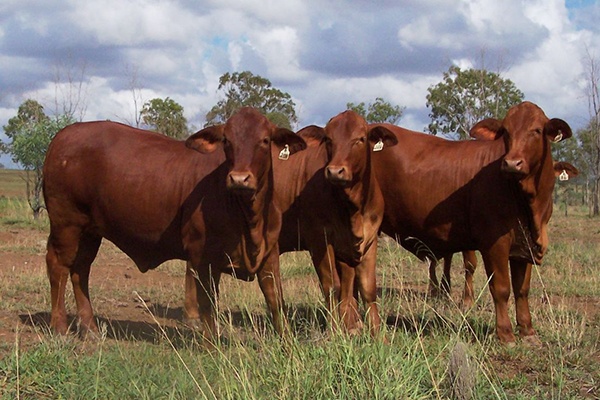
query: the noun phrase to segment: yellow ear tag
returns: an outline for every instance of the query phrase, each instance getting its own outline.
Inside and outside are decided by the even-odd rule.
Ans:
[[[381,139],[374,145],[373,150],[375,152],[381,151],[384,147],[384,144],[382,140]]]
[[[561,181],[565,181],[569,180],[569,176],[565,169],[563,170],[559,176],[559,180]]]
[[[290,155],[289,145],[286,144],[282,150],[280,152],[278,158],[282,160],[288,160]]]
[[[561,141],[563,137],[563,135],[561,131],[560,130],[553,140],[554,143],[557,143]]]

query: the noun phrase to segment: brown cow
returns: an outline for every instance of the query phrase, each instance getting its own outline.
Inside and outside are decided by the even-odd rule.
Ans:
[[[380,329],[380,318],[376,302],[375,262],[377,247],[377,234],[383,215],[383,200],[370,165],[371,143],[381,142],[389,146],[396,143],[396,137],[386,129],[377,127],[369,129],[365,120],[353,111],[346,111],[331,119],[324,128],[312,125],[304,128],[297,133],[308,143],[306,150],[293,155],[286,161],[273,152],[273,165],[276,203],[283,213],[283,221],[279,242],[280,253],[301,250],[309,251],[321,284],[331,316],[339,315],[348,331],[358,330],[359,320],[353,294],[355,270],[358,290],[367,308],[367,319],[373,335]],[[263,269],[268,270],[272,267],[267,263]],[[192,278],[188,272],[186,282]]]
[[[353,297],[354,277],[356,272],[357,288],[366,307],[366,316],[372,335],[380,330],[380,318],[376,300],[376,284],[375,269],[378,231],[383,215],[383,200],[371,166],[372,145],[381,142],[387,147],[396,144],[396,137],[384,127],[369,128],[364,118],[352,111],[345,111],[332,118],[324,128],[310,126],[298,132],[308,144],[307,150],[296,154],[290,163],[275,161],[274,168],[276,195],[283,213],[283,223],[279,243],[281,253],[298,250],[309,250],[328,305],[332,313],[337,305],[345,328],[351,331],[358,327],[356,304]]]
[[[477,267],[477,260],[475,251],[467,250],[462,252],[463,260],[463,264],[465,272],[465,280],[462,298],[462,305],[463,309],[469,309],[474,303],[474,298],[473,275]],[[444,262],[443,277],[442,275],[441,286],[438,282],[436,274],[437,259],[430,260],[429,273],[429,292],[434,296],[439,294],[440,287],[445,294],[450,295],[451,291],[451,277],[450,273],[452,262],[452,254],[443,257]],[[568,162],[554,162],[554,168],[555,176],[563,180],[567,180],[578,175],[578,169]]]
[[[64,335],[68,329],[64,299],[67,277],[71,277],[82,334],[98,331],[89,298],[88,281],[90,268],[103,238],[110,240],[131,258],[143,273],[170,259],[189,260],[198,275],[186,301],[186,318],[199,322],[209,337],[215,332],[214,306],[221,273],[233,273],[240,279],[251,280],[257,274],[276,327],[283,327],[279,311],[282,305],[279,276],[265,276],[262,268],[265,263],[276,264],[278,259],[277,240],[281,225],[281,213],[274,205],[271,148],[287,145],[292,153],[305,147],[305,142],[291,131],[277,128],[256,110],[244,107],[224,124],[205,128],[181,142],[162,135],[111,122],[76,123],[60,131],[50,145],[44,167],[44,194],[50,222],[50,230],[46,260],[51,289],[51,328]]]
[[[547,226],[552,210],[552,191],[555,183],[550,144],[570,137],[572,133],[567,123],[559,119],[548,119],[539,107],[529,102],[524,102],[511,108],[503,121],[491,119],[481,121],[470,131],[473,137],[485,137],[494,140],[451,141],[389,125],[384,125],[397,134],[399,145],[376,153],[372,160],[385,202],[385,213],[381,228],[417,256],[438,258],[464,250],[477,250],[481,253],[490,282],[489,286],[496,308],[496,332],[501,342],[512,343],[515,339],[508,313],[511,282],[516,301],[516,314],[517,324],[522,338],[533,343],[539,343],[532,325],[528,300],[532,263],[540,264],[548,245]]]

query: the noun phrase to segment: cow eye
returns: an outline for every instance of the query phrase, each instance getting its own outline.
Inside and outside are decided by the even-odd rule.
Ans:
[[[358,138],[355,143],[355,144],[359,145],[357,144],[364,144],[366,140],[366,139],[363,135],[363,137]]]
[[[265,145],[269,145],[270,143],[270,139],[269,137],[265,137],[264,139],[263,137],[262,144]]]

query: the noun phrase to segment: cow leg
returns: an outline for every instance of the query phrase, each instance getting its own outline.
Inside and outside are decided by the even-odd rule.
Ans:
[[[532,268],[532,264],[521,260],[511,260],[510,262],[512,283],[516,307],[516,316],[517,324],[521,338],[531,344],[537,345],[541,344],[532,325],[528,297],[529,293]]]
[[[189,268],[190,263],[186,269],[186,285],[185,316],[186,320],[192,321],[192,325],[198,328],[203,336],[208,339],[213,339],[217,333],[217,305],[221,273],[218,268],[214,268],[209,265],[202,265],[194,271]],[[195,297],[193,293],[195,290]]]
[[[340,287],[338,301],[339,317],[343,323],[344,330],[352,334],[357,333],[362,329],[362,323],[360,314],[358,308],[358,292],[357,288],[358,284],[355,285],[357,275],[356,274],[356,269],[349,266],[345,263],[339,260],[336,260],[336,269],[340,276]]]
[[[441,282],[441,291],[447,295],[447,296],[451,296],[451,275],[450,277],[451,272],[452,260],[453,256],[454,255],[450,254],[444,257],[444,263],[443,276]]]
[[[265,298],[269,310],[271,314],[274,327],[277,332],[282,336],[289,331],[285,314],[285,308],[282,285],[280,276],[279,259],[279,255],[278,248],[274,248],[271,252],[262,269],[257,274],[259,284]]]
[[[358,290],[365,305],[366,309],[366,318],[368,322],[370,330],[372,336],[376,336],[380,332],[381,326],[381,321],[378,308],[377,301],[376,268],[377,242],[375,241],[364,254],[362,262],[356,268],[356,281],[358,286]]]
[[[337,307],[340,300],[340,277],[335,268],[335,256],[332,246],[322,243],[308,244],[311,251],[311,258],[317,274],[321,288],[329,314],[331,322],[331,326],[335,328],[337,325],[335,316]]]
[[[190,261],[186,261],[185,285],[184,308],[183,316],[185,323],[195,328],[201,328],[200,319],[198,295],[197,285],[199,277],[197,272],[193,267]]]
[[[475,251],[465,251],[462,253],[463,257],[463,261],[465,272],[465,281],[462,305],[464,311],[472,307],[474,303],[474,293],[473,278],[475,270],[476,270],[477,262]]]
[[[515,339],[508,313],[508,302],[510,295],[510,281],[508,267],[508,253],[503,246],[498,246],[486,251],[482,251],[482,256],[489,281],[489,286],[494,302],[496,317],[496,332],[499,339],[502,343],[514,343]]]
[[[98,328],[95,322],[89,294],[89,275],[91,265],[97,254],[101,241],[101,237],[94,235],[82,235],[79,243],[79,247],[75,261],[70,271],[72,284],[80,323],[80,335],[85,336],[89,333],[98,333]]]
[[[429,265],[429,279],[428,292],[431,297],[439,297],[439,282],[437,278],[436,270],[437,266],[437,261],[435,258],[431,258]]]
[[[53,331],[59,334],[66,334],[68,330],[67,316],[64,298],[68,276],[71,276],[79,316],[84,334],[88,331],[97,332],[97,326],[93,318],[93,313],[89,297],[89,287],[88,282],[90,266],[97,253],[101,241],[101,237],[82,235],[80,227],[70,227],[68,228],[52,229],[48,240],[46,257],[47,271],[51,289],[51,317],[50,326]]]

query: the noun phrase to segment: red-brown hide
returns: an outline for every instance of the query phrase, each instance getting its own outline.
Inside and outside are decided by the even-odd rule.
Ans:
[[[347,330],[352,331],[360,325],[353,296],[355,273],[357,286],[367,310],[366,317],[372,333],[376,333],[380,327],[380,318],[376,302],[375,262],[377,247],[377,234],[383,215],[383,200],[371,167],[371,150],[374,144],[380,140],[390,147],[396,142],[394,135],[385,128],[369,128],[364,119],[354,112],[346,111],[332,118],[325,127],[308,126],[297,133],[309,144],[306,150],[291,157],[288,161],[274,160],[275,190],[277,201],[283,212],[283,225],[279,241],[280,252],[309,250],[329,307],[334,315],[337,308]]]
[[[273,187],[271,147],[283,148],[286,143],[294,151],[304,148],[305,142],[292,132],[277,128],[256,110],[244,107],[224,124],[203,129],[181,142],[162,135],[111,122],[90,122],[71,125],[58,133],[49,148],[44,168],[44,194],[50,221],[50,235],[48,240],[47,265],[52,301],[51,327],[61,334],[68,330],[64,298],[67,277],[71,277],[82,333],[97,331],[89,296],[88,281],[90,266],[96,255],[102,238],[110,240],[131,258],[143,273],[170,259],[186,259],[197,273],[186,299],[185,317],[200,324],[209,336],[215,332],[214,308],[220,273],[233,273],[240,279],[251,280],[257,274],[262,277],[262,266],[268,261],[274,264],[278,259],[277,239],[281,225],[281,212],[273,205]],[[278,277],[259,280],[277,327],[282,327],[279,311],[283,305]]]
[[[496,310],[496,329],[501,342],[514,342],[515,338],[508,314],[508,302],[511,286],[515,295],[517,323],[521,336],[526,339],[536,341],[535,332],[532,326],[528,301],[532,263],[540,263],[548,245],[547,226],[552,210],[552,192],[555,180],[549,143],[570,137],[572,132],[564,120],[548,119],[539,107],[529,102],[524,102],[510,109],[503,121],[486,120],[479,123],[470,131],[473,137],[490,137],[495,140],[450,141],[390,125],[384,125],[396,134],[399,145],[375,154],[372,160],[385,202],[385,213],[381,228],[387,234],[395,238],[406,248],[421,258],[438,258],[464,250],[480,250],[490,282],[490,287]]]

